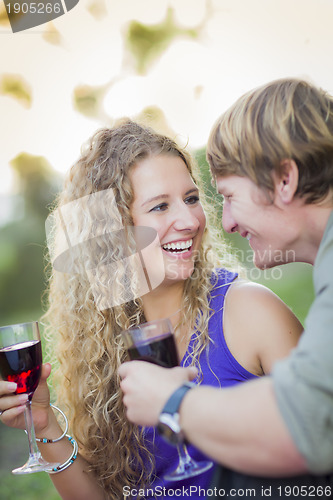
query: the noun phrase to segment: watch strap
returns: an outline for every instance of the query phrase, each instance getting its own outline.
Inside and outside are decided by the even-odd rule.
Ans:
[[[167,401],[161,413],[165,413],[172,414],[178,413],[179,408],[184,397],[188,391],[192,388],[196,386],[197,385],[191,382],[187,382],[174,391],[174,392]]]

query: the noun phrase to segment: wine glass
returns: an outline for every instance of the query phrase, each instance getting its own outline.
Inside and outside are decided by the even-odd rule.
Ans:
[[[27,462],[23,466],[12,471],[13,474],[25,474],[42,471],[55,467],[60,464],[50,464],[43,459],[37,446],[31,408],[31,399],[38,385],[40,379],[42,367],[42,352],[38,321],[32,322],[0,327],[0,374],[3,380],[17,383],[17,389],[15,394],[28,394],[25,411],[25,421],[29,444],[29,457]]]
[[[128,354],[131,360],[141,360],[153,363],[168,368],[174,367],[179,365],[178,355],[173,333],[173,329],[169,319],[163,319],[140,324],[136,327],[132,327],[123,332],[123,337]],[[179,463],[176,469],[168,474],[164,475],[164,479],[172,481],[181,480],[198,475],[208,470],[213,466],[213,462],[209,461],[205,461],[197,462],[190,457],[185,443],[181,443],[177,448],[179,459]]]

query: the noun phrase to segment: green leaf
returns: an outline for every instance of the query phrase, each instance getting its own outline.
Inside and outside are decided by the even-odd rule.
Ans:
[[[0,82],[0,94],[5,95],[12,97],[20,102],[24,107],[30,108],[32,103],[31,89],[28,83],[24,81],[22,77],[18,75],[13,75],[5,74],[2,78]]]
[[[145,73],[149,65],[160,56],[175,38],[180,36],[194,38],[198,37],[198,30],[192,29],[185,29],[178,27],[174,20],[173,9],[169,7],[165,20],[161,23],[150,26],[145,25],[135,21],[131,22],[127,34],[127,44],[128,48],[135,58],[137,65],[137,70],[140,74]]]

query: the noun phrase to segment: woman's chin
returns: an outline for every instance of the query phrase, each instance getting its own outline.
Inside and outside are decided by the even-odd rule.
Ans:
[[[177,262],[165,262],[165,282],[177,282],[186,280],[192,276],[194,270],[194,266],[192,261],[184,262],[177,260]]]

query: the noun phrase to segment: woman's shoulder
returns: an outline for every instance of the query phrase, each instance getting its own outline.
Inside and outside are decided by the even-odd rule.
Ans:
[[[259,361],[264,373],[268,373],[274,361],[288,354],[291,348],[296,345],[303,329],[301,324],[287,305],[272,291],[263,285],[237,278],[230,287],[226,298],[225,317],[225,336],[230,345],[238,345],[241,350],[246,346],[252,351]]]
[[[231,289],[236,296],[236,294],[240,297],[248,298],[255,297],[255,298],[259,297],[263,298],[264,297],[268,297],[280,300],[274,292],[265,286],[261,284],[247,280],[241,277],[237,276],[238,278],[233,281],[233,285]]]
[[[249,313],[252,312],[261,314],[256,319],[262,319],[266,316],[276,319],[280,317],[284,318],[289,317],[296,320],[296,318],[291,310],[280,297],[267,287],[261,284],[249,281],[239,277],[237,277],[232,283],[228,292],[228,302],[231,308],[239,311],[241,309],[245,312]]]

